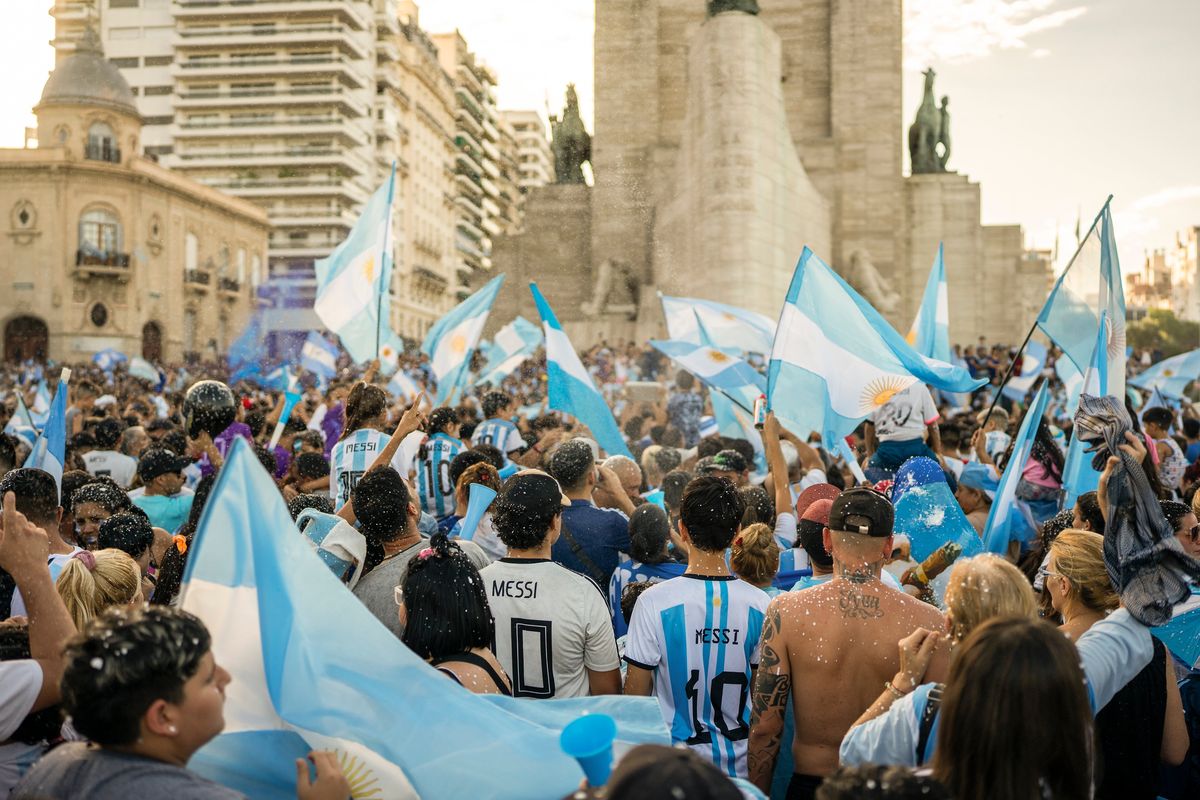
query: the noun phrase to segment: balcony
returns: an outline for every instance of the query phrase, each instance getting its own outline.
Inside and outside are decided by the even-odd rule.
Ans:
[[[184,281],[185,289],[196,293],[203,294],[208,293],[211,276],[208,271],[200,269],[186,269],[184,273]]]
[[[286,0],[254,2],[243,0],[174,0],[172,12],[175,19],[225,21],[231,18],[261,18],[273,21],[277,19],[301,19],[307,16],[326,18],[332,15],[340,16],[341,20],[359,30],[369,29],[370,21],[359,14],[352,4],[339,0]]]
[[[243,79],[257,77],[282,77],[323,76],[332,74],[340,78],[346,85],[361,89],[367,86],[370,79],[365,70],[359,68],[364,61],[340,56],[320,56],[316,57],[274,58],[252,58],[221,60],[213,59],[196,59],[175,63],[172,68],[172,75],[181,79],[215,80],[222,77]]]
[[[82,249],[76,251],[75,267],[73,273],[77,277],[86,279],[92,277],[115,277],[121,282],[127,281],[130,276],[130,257],[128,253],[110,252],[101,252],[90,248]]]
[[[350,179],[332,178],[325,176],[282,178],[272,177],[260,178],[255,176],[242,178],[202,180],[208,186],[222,190],[235,196],[260,198],[281,197],[345,197],[356,203],[366,202],[369,193]]]
[[[236,279],[221,276],[218,280],[218,289],[222,296],[229,297],[236,297],[240,294],[241,288],[241,282]]]
[[[176,137],[180,139],[207,139],[229,137],[256,138],[255,131],[260,131],[263,136],[277,137],[298,136],[330,136],[337,137],[352,145],[367,145],[367,135],[349,120],[341,117],[320,116],[292,117],[277,119],[269,117],[222,120],[211,122],[185,122],[180,125]]]
[[[334,45],[348,55],[363,59],[369,57],[369,52],[353,27],[342,25],[296,25],[276,26],[256,25],[254,26],[198,27],[185,28],[177,32],[173,39],[173,44],[177,49],[200,48],[206,49],[245,46],[284,46],[288,45],[307,46],[326,44]]]
[[[366,161],[350,150],[337,150],[326,148],[297,148],[288,150],[227,150],[188,152],[176,154],[180,168],[189,169],[230,167],[244,169],[251,164],[259,168],[296,166],[301,167],[336,166],[354,174],[362,174],[370,170]]]
[[[192,92],[185,91],[175,96],[174,105],[175,109],[242,108],[259,108],[265,106],[283,106],[289,109],[308,106],[337,106],[348,117],[363,117],[369,112],[365,104],[350,96],[348,91],[340,87],[330,87],[274,88],[255,90],[240,90],[236,92],[218,92],[214,91]]]
[[[115,145],[108,142],[94,143],[96,142],[90,142],[85,145],[84,155],[87,160],[100,161],[116,164],[121,163],[121,149]]]

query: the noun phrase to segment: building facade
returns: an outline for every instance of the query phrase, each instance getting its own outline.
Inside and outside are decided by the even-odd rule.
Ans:
[[[553,156],[546,127],[541,115],[537,111],[529,110],[505,110],[501,114],[513,130],[516,138],[518,167],[518,184],[522,194],[527,193],[529,189],[539,187],[554,182],[555,178]]]
[[[0,207],[8,210],[8,234],[0,243],[0,279],[13,288],[0,303],[6,361],[46,357],[64,361],[84,360],[102,349],[113,348],[153,359],[214,358],[222,354],[245,323],[254,304],[254,289],[266,270],[268,219],[258,207],[172,172],[142,154],[142,119],[127,81],[104,56],[94,32],[87,31],[51,73],[35,111],[38,118],[38,148],[0,151]]]
[[[1127,272],[1125,276],[1126,303],[1131,319],[1139,319],[1152,309],[1168,310],[1181,320],[1200,321],[1200,277],[1197,258],[1200,226],[1193,226],[1177,233],[1173,246],[1148,251],[1140,270]]]

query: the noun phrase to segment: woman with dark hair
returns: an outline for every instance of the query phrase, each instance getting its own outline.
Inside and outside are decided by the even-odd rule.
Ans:
[[[127,493],[114,482],[102,478],[93,480],[77,489],[72,498],[72,504],[76,526],[76,539],[80,546],[89,549],[95,549],[101,523],[118,512],[128,511],[133,505]]]
[[[618,638],[627,632],[627,624],[620,610],[622,594],[629,584],[650,580],[666,580],[683,574],[687,567],[686,561],[680,562],[672,555],[671,546],[678,548],[677,553],[683,553],[682,543],[671,529],[670,522],[666,512],[660,507],[651,503],[647,503],[638,507],[629,518],[629,530],[631,542],[630,558],[620,562],[610,578],[608,589],[615,634]]]
[[[1024,467],[1016,491],[1017,498],[1027,503],[1038,525],[1057,513],[1059,496],[1062,486],[1064,455],[1054,438],[1044,417],[1039,422],[1030,456]]]
[[[447,406],[432,410],[429,419],[427,437],[421,445],[417,457],[417,488],[422,510],[441,521],[455,512],[455,485],[450,479],[450,462],[466,448],[459,436],[461,427],[456,410]]]
[[[384,430],[387,421],[388,399],[386,392],[378,386],[359,381],[351,390],[346,402],[346,421],[341,438],[333,447],[330,454],[331,476],[330,490],[334,497],[335,509],[340,509],[347,502],[356,483],[369,468],[377,456],[392,438]]]
[[[402,641],[412,650],[450,678],[474,693],[511,695],[511,683],[490,647],[494,629],[494,622],[482,579],[477,569],[458,545],[439,532],[435,534],[427,546],[410,562],[403,582],[397,590],[398,611],[404,630]]]

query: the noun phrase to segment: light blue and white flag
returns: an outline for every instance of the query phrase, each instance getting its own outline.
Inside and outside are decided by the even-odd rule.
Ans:
[[[404,343],[400,336],[392,330],[388,322],[381,330],[381,342],[379,350],[380,373],[387,377],[399,369],[399,359],[405,348]]]
[[[140,357],[135,357],[129,361],[128,372],[129,375],[146,381],[153,385],[158,391],[161,391],[166,381],[166,376],[162,371],[145,359]]]
[[[1027,343],[1022,355],[1021,373],[1011,378],[1002,390],[1003,394],[1018,403],[1024,403],[1028,394],[1040,376],[1046,361],[1047,353],[1045,346],[1038,342],[1031,340]]]
[[[1106,312],[1110,321],[1107,346],[1109,390],[1112,395],[1122,398],[1125,388],[1126,336],[1126,311],[1120,267],[1110,208],[1111,197],[1106,202],[1067,267],[1058,279],[1037,319],[1037,325],[1060,348],[1081,375],[1090,365],[1101,314]]]
[[[921,305],[906,340],[919,354],[944,362],[951,362],[952,356],[949,335],[949,319],[948,290],[944,264],[943,244],[939,243],[939,248],[930,272],[924,292]]]
[[[427,334],[421,349],[429,357],[432,374],[437,382],[436,406],[443,405],[456,390],[463,388],[466,384],[472,358],[496,297],[506,276],[500,274],[436,322]]]
[[[753,413],[754,401],[766,392],[766,379],[739,357],[730,355],[708,344],[693,344],[689,342],[676,340],[650,340],[650,344],[712,389],[723,394],[746,411]]]
[[[262,356],[261,346],[263,335],[262,315],[256,312],[252,312],[243,330],[230,346],[227,355],[227,364],[231,373],[243,377],[253,374],[256,370],[251,366],[258,364]]]
[[[1036,534],[1036,525],[1028,508],[1016,499],[1016,490],[1030,456],[1040,421],[1045,413],[1048,397],[1047,382],[1043,382],[1024,416],[1013,446],[1010,458],[1000,478],[984,533],[984,549],[993,553],[1002,554],[1006,552],[1010,541],[1027,541]]]
[[[50,413],[52,398],[44,378],[39,380],[35,393],[32,407],[29,410],[34,423],[39,429],[45,425]]]
[[[1078,436],[1073,436],[1068,447],[1063,469],[1062,486],[1064,494],[1063,508],[1073,508],[1079,495],[1098,489],[1100,473],[1092,467],[1092,454],[1087,453],[1087,447]],[[1106,329],[1108,322],[1107,313],[1102,313],[1100,329],[1093,347],[1092,361],[1087,371],[1069,386],[1069,415],[1074,416],[1082,393],[1098,397],[1109,395],[1107,344],[1109,334]]]
[[[421,389],[411,377],[404,370],[397,370],[392,377],[387,386],[387,390],[395,396],[401,398],[407,403],[412,403],[420,393]]]
[[[332,378],[337,372],[338,347],[316,331],[310,331],[300,351],[300,366],[304,369],[325,380]]]
[[[194,755],[188,768],[257,800],[295,798],[295,760],[314,748],[335,751],[355,797],[400,800],[417,797],[559,798],[575,791],[581,778],[580,766],[557,746],[562,727],[584,712],[607,713],[617,720],[621,744],[637,742],[670,743],[657,702],[650,698],[597,697],[573,700],[533,700],[473,694],[436,671],[394,637],[338,580],[295,526],[279,493],[247,442],[236,440],[214,487],[189,554],[182,592],[182,608],[200,617],[212,635],[212,652],[233,677],[226,691],[224,732]],[[437,736],[430,736],[429,720],[437,720]]]
[[[390,177],[369,199],[348,237],[327,258],[316,260],[317,295],[314,310],[326,328],[338,336],[344,348],[358,364],[376,359],[383,326],[387,325],[387,304],[382,301],[390,286],[391,261],[390,252],[392,211],[395,183],[395,165]]]
[[[546,346],[548,385],[548,404],[550,408],[575,416],[590,429],[598,444],[610,455],[632,456],[610,408],[592,380],[550,306],[535,283],[530,283],[530,289],[542,320]]]
[[[1168,623],[1152,629],[1152,634],[1157,638],[1174,654],[1192,668],[1200,667],[1200,589],[1193,587],[1191,596],[1182,603],[1175,606],[1172,618]]]
[[[61,496],[61,483],[65,461],[66,431],[66,415],[68,396],[68,386],[71,373],[71,369],[63,368],[54,397],[51,404],[48,417],[23,466],[43,470],[53,476]]]
[[[724,347],[735,347],[744,351],[765,354],[770,352],[776,329],[775,323],[764,315],[718,302],[695,298],[666,296],[659,294],[670,339],[700,344],[697,318],[703,320],[710,335]]]
[[[838,437],[847,435],[897,393],[920,381],[944,391],[971,392],[985,383],[972,378],[966,369],[925,357],[914,351],[872,306],[806,247],[801,255],[782,310],[768,370],[768,405],[790,430],[803,437],[816,430],[824,436],[827,448],[834,448]]]
[[[542,332],[538,326],[518,315],[513,321],[499,330],[487,352],[488,361],[475,383],[476,387],[485,384],[498,385],[537,350],[543,340]]]
[[[118,365],[127,362],[127,356],[119,351],[112,348],[107,348],[94,354],[92,361],[97,367],[106,372],[110,372]]]
[[[1154,364],[1136,376],[1129,378],[1130,385],[1152,392],[1157,390],[1167,397],[1180,398],[1185,397],[1185,391],[1190,383],[1200,378],[1200,348],[1165,359]]]

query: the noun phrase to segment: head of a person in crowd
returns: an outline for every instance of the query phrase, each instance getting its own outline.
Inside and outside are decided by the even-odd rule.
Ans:
[[[93,480],[92,476],[84,470],[66,470],[62,476],[60,493],[62,512],[59,523],[60,536],[67,542],[72,543],[77,543],[77,533],[75,520],[73,499],[75,491]]]
[[[386,423],[388,404],[388,396],[384,390],[375,385],[359,382],[351,390],[346,400],[345,411],[345,423],[343,437],[361,429],[381,429]]]
[[[762,486],[746,485],[739,487],[745,506],[745,510],[742,521],[742,527],[755,523],[774,524],[774,511],[772,499]]]
[[[30,522],[46,531],[53,536],[57,536],[62,512],[58,497],[58,487],[52,475],[44,470],[33,468],[18,468],[10,471],[0,479],[0,499],[10,492],[14,493],[16,510],[22,513]]]
[[[735,784],[710,762],[689,748],[676,748],[663,745],[640,745],[627,752],[615,767],[604,789],[604,796],[609,800],[640,800],[644,798],[686,798],[690,800],[738,800],[743,796]]]
[[[177,428],[169,419],[161,418],[150,421],[145,427],[146,432],[150,439],[157,441],[161,440],[166,435]]]
[[[9,744],[40,745],[60,738],[63,721],[62,708],[56,704],[36,712],[29,713],[8,739]],[[0,662],[31,659],[32,655],[27,624],[9,623],[0,626]]]
[[[695,378],[691,373],[684,370],[680,370],[676,372],[674,382],[677,390],[683,392],[690,392],[695,386]]]
[[[15,468],[18,462],[17,454],[18,450],[17,444],[14,438],[6,434],[0,434],[0,477]]]
[[[994,474],[988,465],[977,463],[970,463],[965,465],[959,478],[955,496],[964,513],[969,514],[981,510],[985,511],[989,509],[994,499],[998,481]]]
[[[669,515],[677,516],[685,489],[693,476],[689,473],[681,469],[675,469],[664,475],[662,486],[664,504]]]
[[[434,409],[430,414],[427,431],[430,436],[441,433],[456,439],[459,435],[461,426],[456,409],[449,407],[442,407]]]
[[[958,643],[983,622],[996,617],[1017,616],[1036,619],[1039,613],[1035,596],[1029,582],[1017,567],[1002,557],[992,554],[983,554],[956,562],[951,569],[945,592],[944,601],[947,632],[952,643]]]
[[[485,394],[481,401],[481,409],[485,419],[493,419],[498,418],[507,419],[513,416],[516,404],[514,399],[509,393],[498,391],[490,391]]]
[[[1021,798],[1087,798],[1092,796],[1092,749],[1093,721],[1078,653],[1073,643],[1051,624],[1025,617],[995,617],[976,628],[954,649],[940,707],[933,774],[955,798],[992,798],[996,800],[1017,800]]]
[[[155,539],[153,528],[148,518],[143,515],[128,511],[115,514],[100,523],[97,546],[101,552],[107,549],[121,550],[135,560],[143,576],[147,574],[151,559],[151,549]]]
[[[635,503],[641,502],[642,470],[632,458],[622,455],[615,455],[609,457],[603,462],[604,466],[613,470],[621,484],[622,488],[629,499]]]
[[[67,449],[69,454],[73,454],[81,457],[94,450],[97,449],[97,441],[93,432],[89,430],[84,430],[71,436],[67,444]]]
[[[402,539],[416,532],[420,513],[410,494],[408,486],[395,469],[388,465],[365,473],[360,479],[351,494],[355,514],[359,522],[361,531],[366,538],[381,544]]]
[[[161,605],[143,609],[111,608],[96,618],[67,644],[62,682],[63,706],[77,732],[102,747],[131,751],[148,758],[185,765],[192,754],[224,729],[223,705],[230,675],[214,661],[209,632],[198,618],[186,612]]]
[[[564,490],[552,474],[526,468],[506,480],[492,507],[492,525],[500,539],[510,551],[529,551],[548,548],[558,539],[561,531],[563,509],[571,504]]]
[[[448,540],[446,533],[438,532],[431,539],[428,546],[411,561],[401,585],[402,602],[398,612],[404,627],[403,642],[416,654],[429,662],[477,649],[490,647],[494,632],[494,618],[490,609],[483,580],[477,569],[458,545]]]
[[[297,435],[293,442],[294,449],[300,454],[311,453],[318,453],[323,454],[324,450],[324,441],[319,432],[307,430]]]
[[[653,421],[653,417],[642,414],[637,414],[627,419],[623,427],[623,432],[627,441],[634,443],[638,442],[646,436]]]
[[[1189,506],[1175,501],[1160,501],[1163,513],[1184,550],[1195,558],[1200,558],[1200,525],[1193,506]]]
[[[115,450],[124,432],[124,424],[117,419],[107,418],[98,422],[93,431],[97,449],[104,451]]]
[[[97,398],[102,394],[96,384],[87,379],[82,379],[71,386],[71,396],[74,404],[80,408],[87,410],[93,407]]]
[[[1169,409],[1158,405],[1145,410],[1141,416],[1144,432],[1153,439],[1160,440],[1168,437],[1174,418],[1174,413]]]
[[[918,773],[907,767],[866,763],[858,765],[839,767],[834,773],[826,777],[815,793],[816,800],[951,800],[951,796],[943,785],[931,776]]]
[[[56,581],[56,588],[74,622],[76,629],[81,630],[87,622],[108,607],[139,605],[144,601],[141,590],[143,573],[136,561],[126,553],[117,549],[109,548],[95,551],[77,551],[64,565]]]
[[[256,438],[260,437],[266,424],[266,416],[260,411],[251,411],[245,415],[245,423],[250,430],[252,436]]]
[[[1050,597],[1053,609],[1065,618],[1086,611],[1105,613],[1115,610],[1120,601],[1106,569],[1103,550],[1104,540],[1101,534],[1069,528],[1059,535],[1049,547],[1049,559],[1043,571],[1043,584]]]
[[[547,466],[547,472],[558,481],[565,493],[575,499],[589,499],[596,485],[596,469],[594,453],[587,442],[582,439],[573,439],[562,443],[552,451]]]
[[[1010,423],[1009,416],[1006,410],[1001,407],[997,406],[991,410],[990,417],[987,410],[982,411],[977,415],[976,424],[981,426],[985,434],[995,431],[1003,433],[1007,432]]]
[[[697,458],[701,460],[710,459],[716,455],[724,449],[724,441],[719,437],[710,437],[699,441],[696,448]]]
[[[328,514],[334,514],[333,500],[329,496],[311,493],[297,495],[288,501],[288,510],[294,521],[305,509],[311,509]]]
[[[312,480],[329,475],[330,470],[328,461],[321,452],[300,452],[292,462],[291,467],[295,472],[296,477],[304,481]]]
[[[491,464],[498,470],[504,468],[506,464],[505,456],[497,447],[483,442],[474,445],[471,449],[482,455],[487,462]]]
[[[660,446],[652,458],[657,476],[654,486],[661,486],[662,479],[667,474],[679,468],[682,462],[682,458],[679,450],[675,448]]]
[[[680,506],[680,534],[691,546],[707,553],[720,553],[729,548],[737,533],[745,510],[744,501],[734,485],[725,479],[711,476],[698,476],[690,481],[684,491]]]
[[[733,449],[723,449],[712,457],[714,469],[710,474],[720,477],[724,477],[735,485],[741,487],[749,484],[750,464],[741,453]]]
[[[630,556],[634,561],[645,564],[658,564],[672,560],[669,551],[671,539],[670,521],[666,512],[660,507],[652,503],[647,503],[638,507],[629,518],[629,529],[631,545]]]
[[[184,484],[183,470],[190,464],[190,460],[177,455],[172,451],[156,445],[143,451],[137,466],[138,475],[148,496],[172,496],[180,492]]]
[[[741,529],[733,541],[730,558],[731,569],[739,578],[759,588],[770,586],[779,569],[780,557],[782,549],[775,540],[773,527],[763,523],[754,523]]]
[[[277,468],[277,460],[275,454],[264,445],[258,444],[254,446],[256,458],[263,468],[269,475],[274,475]]]
[[[620,609],[622,616],[627,624],[631,621],[633,612],[638,599],[644,592],[652,586],[662,582],[660,580],[652,579],[651,580],[639,581],[631,583],[626,585],[622,592],[620,600]]]
[[[128,427],[123,431],[121,442],[120,449],[123,454],[130,456],[134,458],[138,458],[144,450],[151,442],[150,438],[142,426],[138,425]]]
[[[658,467],[657,457],[664,449],[660,445],[652,444],[642,450],[639,461],[646,485],[651,489],[657,488],[661,484],[661,480],[665,472]]]
[[[1183,433],[1187,441],[1192,442],[1200,439],[1200,420],[1192,418],[1183,419],[1182,425]]]
[[[826,531],[833,502],[833,497],[821,497],[807,504],[797,523],[797,543],[805,551],[814,569],[814,573],[824,574],[832,571],[833,559],[831,552],[826,548]]]
[[[869,574],[879,564],[891,557],[893,541],[894,508],[886,496],[870,488],[860,487],[841,492],[832,503],[823,538],[824,547],[847,574]]]
[[[1076,500],[1071,527],[1103,534],[1105,527],[1105,521],[1099,505],[1096,491],[1090,491],[1080,495]]]
[[[463,473],[472,466],[479,463],[486,463],[491,464],[490,460],[482,453],[474,449],[469,449],[461,452],[452,459],[449,466],[449,477],[452,484],[456,486]]]
[[[480,484],[499,493],[502,487],[502,483],[498,471],[491,463],[484,461],[472,465],[462,472],[455,486],[455,496],[457,504],[465,508],[469,505],[470,493],[470,487],[475,484]]]

